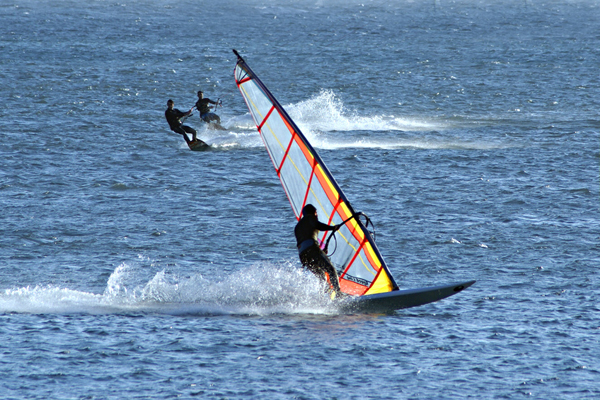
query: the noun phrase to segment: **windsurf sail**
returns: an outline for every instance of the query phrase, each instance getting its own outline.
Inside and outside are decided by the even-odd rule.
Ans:
[[[234,50],[238,59],[234,71],[235,81],[248,107],[297,219],[300,219],[303,207],[309,203],[316,207],[321,221],[330,225],[345,223],[337,232],[337,248],[329,256],[339,275],[341,290],[347,294],[358,295],[366,295],[389,292],[398,288],[383,259],[370,233],[359,218],[352,218],[356,213],[323,161],[288,114],[240,55]],[[322,248],[330,232],[322,232],[320,243]]]

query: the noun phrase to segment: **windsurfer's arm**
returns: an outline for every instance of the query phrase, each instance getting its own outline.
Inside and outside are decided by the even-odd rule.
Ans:
[[[317,228],[320,231],[331,231],[339,229],[340,228],[336,225],[329,225],[319,222],[318,221]]]

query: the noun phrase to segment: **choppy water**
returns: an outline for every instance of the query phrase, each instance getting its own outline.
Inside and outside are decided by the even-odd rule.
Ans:
[[[592,0],[570,1],[258,1],[52,1],[17,0],[0,3],[0,81],[4,105],[0,116],[0,398],[91,398],[456,399],[594,399],[600,397],[599,214],[600,7]],[[341,315],[321,295],[317,279],[299,269],[293,238],[294,217],[232,78],[235,47],[279,99],[316,147],[356,209],[367,213],[376,225],[376,240],[399,285],[405,289],[476,278],[478,284],[445,301],[388,315]],[[198,89],[225,104],[219,112],[228,131],[208,131],[195,117],[188,121],[214,149],[203,153],[190,152],[178,135],[169,132],[163,114],[168,97],[182,110],[192,106]]]

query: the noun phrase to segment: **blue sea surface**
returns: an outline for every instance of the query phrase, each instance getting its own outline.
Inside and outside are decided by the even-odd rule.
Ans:
[[[7,399],[582,399],[600,399],[600,4],[593,0],[414,0],[312,0],[132,1],[10,0],[0,3],[0,86],[4,104],[0,116],[0,398]],[[236,48],[309,138],[357,211],[365,212],[375,224],[376,242],[400,288],[407,289],[475,279],[476,285],[444,301],[386,314],[343,314],[324,296],[318,279],[300,267],[293,235],[295,217],[233,78]],[[190,152],[181,136],[170,131],[164,117],[167,98],[186,111],[195,103],[198,89],[224,105],[217,110],[226,131],[208,129],[196,114],[187,121],[212,148],[203,152]]]

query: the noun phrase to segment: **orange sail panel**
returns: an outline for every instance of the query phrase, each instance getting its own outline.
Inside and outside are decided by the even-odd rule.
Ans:
[[[326,166],[309,142],[276,99],[241,57],[234,51],[238,58],[234,73],[236,83],[246,103],[253,118],[297,219],[301,218],[301,210],[307,204],[313,204],[317,209],[320,220],[330,224],[339,224],[346,221],[343,227],[336,232],[337,244],[334,252],[328,256],[339,273],[341,290],[348,294],[361,295],[388,292],[398,288],[379,252],[371,235],[359,218],[350,218],[356,213]],[[325,232],[319,242],[323,246],[330,232]]]

